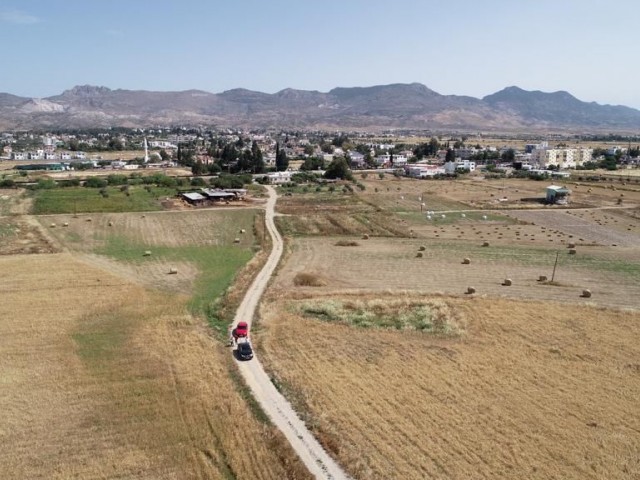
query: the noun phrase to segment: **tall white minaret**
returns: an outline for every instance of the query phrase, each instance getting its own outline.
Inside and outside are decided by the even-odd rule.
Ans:
[[[145,151],[144,162],[147,163],[149,162],[148,147],[148,145],[146,137],[144,139],[144,149]]]

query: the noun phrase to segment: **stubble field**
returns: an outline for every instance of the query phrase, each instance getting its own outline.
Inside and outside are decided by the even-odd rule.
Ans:
[[[367,178],[365,191],[351,195],[321,193],[289,196],[281,198],[279,224],[289,235],[287,257],[279,270],[260,313],[259,350],[277,385],[294,400],[323,443],[358,478],[521,478],[630,479],[639,477],[640,411],[637,407],[639,343],[640,226],[636,188],[626,192],[622,209],[617,203],[618,190],[580,185],[575,196],[584,209],[545,207],[538,201],[520,200],[544,196],[545,183],[529,181],[420,181]],[[371,318],[400,299],[418,303],[445,302],[462,327],[456,334],[431,333],[394,320],[407,318],[400,310],[385,321],[393,327],[379,328]],[[336,318],[336,304],[344,305],[353,322],[348,324]],[[369,301],[370,308],[353,306]],[[465,293],[470,285],[476,293]]]
[[[305,479],[310,477],[283,437],[253,405],[236,373],[229,351],[215,336],[215,328],[225,329],[224,318],[209,318],[209,326],[204,313],[214,314],[218,308],[231,308],[260,262],[255,260],[247,263],[259,248],[260,212],[256,210],[101,214],[34,217],[27,215],[26,202],[20,191],[3,191],[0,221],[0,355],[2,366],[0,397],[0,469],[2,478],[120,478],[179,479],[186,478]],[[227,306],[216,303],[226,291]],[[226,290],[235,277],[239,285]]]

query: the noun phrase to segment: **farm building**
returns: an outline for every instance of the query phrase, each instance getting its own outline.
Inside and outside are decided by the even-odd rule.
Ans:
[[[17,165],[15,168],[18,170],[27,170],[32,171],[36,170],[57,171],[61,171],[66,169],[65,165],[61,163],[50,163],[48,164],[37,164]]]
[[[561,204],[563,205],[568,203],[568,197],[571,193],[570,190],[564,187],[552,185],[547,187],[546,192],[546,202],[550,204]]]
[[[206,200],[206,197],[197,192],[194,192],[190,193],[182,193],[181,196],[185,201],[192,205],[199,205],[203,204]]]
[[[237,198],[235,193],[230,192],[222,190],[202,189],[202,193],[208,200],[213,201],[223,201],[234,200]]]

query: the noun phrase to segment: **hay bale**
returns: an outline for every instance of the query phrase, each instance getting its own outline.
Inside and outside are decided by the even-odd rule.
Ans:
[[[111,221],[109,221],[108,224],[109,227],[112,227],[113,226],[113,222]]]
[[[588,289],[584,289],[582,292],[581,297],[586,298],[590,298],[591,296],[592,295],[590,290]]]
[[[462,264],[470,264],[470,259],[468,258],[464,258],[462,262]]]
[[[151,256],[152,254],[152,252],[148,250],[144,252],[143,255],[144,256]]]
[[[423,245],[422,244],[419,248],[419,251],[425,251],[426,249],[427,248]]]
[[[466,294],[474,294],[476,291],[477,290],[473,287],[470,286],[468,287],[467,288]]]
[[[504,280],[502,284],[504,286],[511,286],[512,284],[512,280],[508,278],[504,279]]]
[[[63,225],[64,227],[68,227],[70,225],[68,224],[70,223],[67,222],[63,223]]]
[[[176,268],[170,268],[168,274],[177,274],[178,272]]]
[[[487,247],[489,246],[489,242],[488,241],[484,241],[482,245],[482,247]]]
[[[547,281],[547,276],[543,275],[540,275],[538,279],[539,282],[543,282]]]
[[[369,235],[368,234],[364,234],[362,237],[362,239],[367,240],[369,239]]]
[[[416,256],[417,258],[421,258],[423,257],[423,253],[419,251],[420,252],[417,252]]]
[[[240,234],[244,234],[246,232],[245,229],[240,229]]]
[[[86,220],[87,222],[91,222],[93,220],[91,218],[87,218]]]
[[[568,253],[571,255],[572,255],[576,254],[577,250],[574,248],[570,249],[569,249]]]
[[[567,248],[574,249],[576,248],[576,244],[572,242],[570,242],[569,244],[568,242]]]
[[[51,223],[50,226],[50,228],[55,228],[56,226],[56,224],[55,223]]]
[[[234,243],[240,243],[240,238],[234,238]]]

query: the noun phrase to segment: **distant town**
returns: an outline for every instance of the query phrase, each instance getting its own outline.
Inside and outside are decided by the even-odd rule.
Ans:
[[[15,161],[15,169],[25,171],[33,170],[78,171],[93,169],[130,170],[181,167],[190,169],[194,176],[226,174],[243,174],[262,175],[262,182],[276,184],[290,182],[296,171],[336,172],[333,177],[343,178],[346,170],[380,170],[415,178],[431,178],[448,177],[481,170],[490,175],[569,177],[572,171],[583,170],[637,168],[640,151],[637,138],[609,137],[555,137],[551,139],[507,137],[503,138],[487,138],[481,135],[433,135],[416,133],[308,132],[285,131],[277,132],[229,130],[220,131],[179,127],[178,128],[134,129],[118,128],[94,131],[44,132],[5,132],[0,134],[1,160]]]

